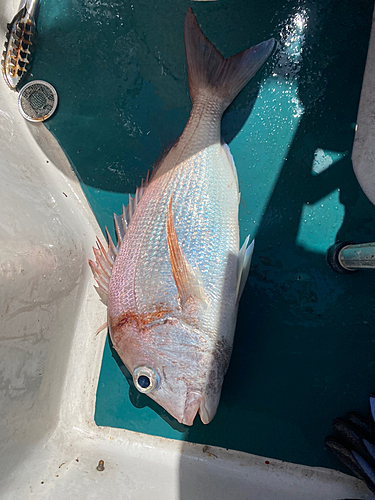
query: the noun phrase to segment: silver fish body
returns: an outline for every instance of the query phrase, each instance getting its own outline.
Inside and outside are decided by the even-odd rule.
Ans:
[[[190,91],[193,103],[191,115],[181,136],[154,169],[151,178],[131,202],[121,221],[117,220],[118,232],[121,242],[117,250],[111,241],[107,261],[114,261],[109,280],[103,279],[98,249],[96,265],[91,263],[97,281],[108,297],[108,322],[113,345],[132,375],[137,389],[148,394],[180,422],[191,426],[198,411],[204,424],[210,422],[218,407],[223,379],[228,367],[232,349],[239,298],[248,274],[253,246],[247,247],[248,238],[240,252],[238,217],[239,191],[236,170],[228,147],[222,142],[220,130],[222,114],[235,96],[265,61],[272,51],[274,43],[271,39],[225,61],[204,36],[190,8],[185,19],[185,39]]]
[[[131,372],[138,366],[153,367],[162,376],[164,389],[171,392],[162,406],[179,420],[188,423],[184,411],[190,392],[204,395],[206,403],[213,398],[212,389],[209,397],[205,394],[208,380],[216,393],[214,407],[219,398],[222,380],[228,365],[234,333],[236,312],[237,258],[239,243],[238,218],[238,183],[223,146],[218,142],[191,155],[185,160],[169,168],[169,161],[179,157],[185,141],[184,134],[150,183],[135,212],[115,262],[110,283],[108,301],[108,313],[113,344]],[[188,262],[198,268],[202,278],[206,304],[192,302],[190,310],[182,306],[171,269],[166,233],[168,204],[173,195],[173,212],[177,236]],[[202,417],[203,403],[199,406]],[[206,409],[209,416],[214,411]]]

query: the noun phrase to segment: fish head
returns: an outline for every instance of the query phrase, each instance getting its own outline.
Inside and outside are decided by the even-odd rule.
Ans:
[[[230,349],[223,349],[221,342],[217,343],[216,349],[207,349],[208,342],[204,340],[204,335],[195,327],[175,318],[166,318],[160,323],[140,328],[138,324],[124,324],[119,328],[113,328],[113,322],[110,330],[111,338],[114,347],[132,376],[135,387],[140,392],[146,394],[163,408],[179,422],[186,425],[192,425],[198,412],[203,423],[208,424],[214,416],[218,407],[223,380],[230,356]]]

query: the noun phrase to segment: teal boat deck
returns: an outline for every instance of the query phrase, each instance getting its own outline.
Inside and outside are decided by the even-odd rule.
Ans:
[[[197,419],[191,429],[180,425],[146,396],[137,393],[126,370],[107,341],[98,388],[95,420],[98,425],[124,428],[144,433],[232,449],[303,464],[344,470],[324,446],[324,439],[332,430],[332,419],[353,410],[368,414],[368,394],[374,390],[375,375],[374,316],[375,298],[372,272],[361,272],[348,276],[336,275],[326,264],[326,251],[335,241],[374,242],[375,226],[375,207],[369,202],[356,181],[350,159],[372,17],[373,0],[286,1],[210,2],[166,1],[157,4],[139,0],[122,2],[64,0],[42,3],[38,23],[39,37],[32,70],[33,78],[48,80],[59,93],[59,109],[47,124],[71,160],[100,225],[112,229],[112,212],[118,212],[160,154],[182,131],[190,111],[183,38],[183,19],[190,4],[206,36],[227,57],[274,35],[278,47],[267,65],[233,102],[223,120],[223,136],[230,146],[238,171],[241,195],[240,218],[241,242],[249,234],[257,240],[250,274],[240,306],[233,354],[216,418],[206,427]]]

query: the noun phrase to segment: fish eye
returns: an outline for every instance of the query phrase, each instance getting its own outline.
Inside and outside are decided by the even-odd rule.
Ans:
[[[145,366],[140,366],[135,369],[133,373],[133,380],[136,387],[139,392],[144,393],[148,393],[152,392],[159,386],[160,380],[159,376],[156,371],[149,367]]]

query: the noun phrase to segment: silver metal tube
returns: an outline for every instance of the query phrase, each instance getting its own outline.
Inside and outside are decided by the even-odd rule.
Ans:
[[[352,271],[367,268],[375,268],[375,243],[367,243],[363,244],[349,244],[343,247],[340,251],[338,255],[338,261],[341,266],[348,271]]]
[[[39,0],[26,0],[26,2],[25,3],[27,12],[30,18],[33,18],[34,22],[37,15],[37,13],[39,6]]]

